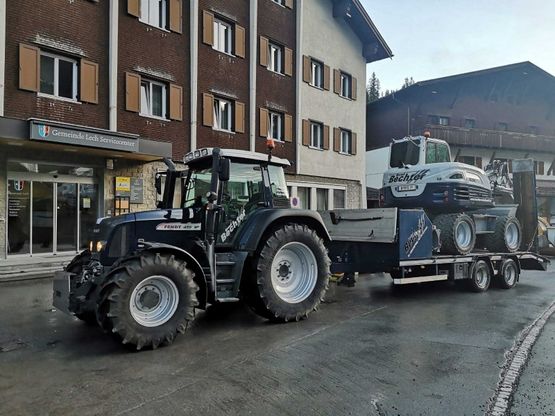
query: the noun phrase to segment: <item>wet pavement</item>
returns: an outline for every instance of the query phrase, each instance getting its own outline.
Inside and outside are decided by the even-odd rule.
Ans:
[[[496,388],[505,353],[523,328],[536,319],[555,299],[555,273],[526,272],[513,290],[492,289],[482,294],[475,294],[448,283],[425,284],[398,289],[392,287],[389,276],[363,276],[355,288],[337,287],[333,302],[324,305],[305,322],[271,325],[239,304],[220,305],[198,314],[192,330],[169,347],[137,353],[130,353],[101,332],[51,308],[51,281],[42,281],[0,284],[0,415],[97,415],[173,415],[177,414],[252,415],[483,415]],[[554,414],[555,317],[551,317],[533,350],[531,360],[525,369],[511,411],[515,414]]]

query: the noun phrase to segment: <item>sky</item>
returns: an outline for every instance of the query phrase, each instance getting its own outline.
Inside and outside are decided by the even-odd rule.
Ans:
[[[393,58],[367,64],[367,79],[374,71],[380,81],[382,92],[387,89],[399,89],[406,77],[413,77],[415,82],[525,61],[530,61],[555,76],[555,0],[361,0],[371,18],[393,53]]]

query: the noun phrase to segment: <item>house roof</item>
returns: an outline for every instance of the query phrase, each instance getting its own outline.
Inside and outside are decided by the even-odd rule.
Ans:
[[[364,7],[359,0],[333,0],[333,11],[334,17],[338,18],[343,17],[347,23],[362,42],[363,46],[363,55],[368,63],[387,58],[393,57],[393,53],[387,44],[368,14]]]

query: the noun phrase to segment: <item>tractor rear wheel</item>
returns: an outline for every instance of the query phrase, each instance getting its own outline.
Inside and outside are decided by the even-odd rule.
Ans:
[[[330,262],[323,241],[314,230],[305,225],[295,224],[287,224],[277,229],[266,239],[258,253],[255,268],[256,272],[250,281],[245,282],[244,297],[247,304],[258,314],[273,321],[279,322],[296,321],[306,318],[310,312],[316,309],[322,300],[328,287]]]
[[[484,243],[487,249],[493,252],[510,253],[518,251],[521,245],[522,233],[519,220],[513,216],[499,216],[496,220],[495,225],[495,229],[493,233],[484,235]]]
[[[465,255],[469,253],[474,249],[476,241],[476,233],[475,224],[472,218],[466,214],[462,213],[454,213],[452,214],[445,214],[439,215],[434,218],[433,223],[441,232],[440,237],[441,245],[440,252],[444,254]]]
[[[140,350],[144,347],[156,348],[160,345],[168,345],[172,343],[178,332],[184,332],[194,317],[194,309],[198,304],[196,294],[199,288],[194,281],[194,274],[184,261],[172,255],[156,253],[143,253],[140,257],[124,262],[112,278],[100,297],[97,307],[97,316],[99,324],[106,330],[111,332],[121,342]]]

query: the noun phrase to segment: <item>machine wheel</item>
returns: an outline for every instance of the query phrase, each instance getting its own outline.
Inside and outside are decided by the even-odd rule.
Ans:
[[[90,252],[84,251],[76,256],[66,267],[66,271],[70,273],[75,273],[76,275],[80,275],[82,271],[84,265],[89,262],[90,258]],[[92,309],[91,311],[85,311],[81,313],[74,315],[79,319],[86,323],[88,325],[96,325],[97,322],[95,313]],[[72,281],[72,286],[74,283]]]
[[[496,219],[494,233],[484,235],[484,242],[487,249],[494,252],[510,253],[518,251],[520,247],[522,235],[520,223],[516,217],[512,216],[501,216]]]
[[[475,224],[471,217],[463,213],[442,214],[434,218],[433,223],[441,232],[440,236],[441,242],[441,246],[440,253],[445,254],[465,255],[473,251],[476,241],[476,235]]]
[[[287,224],[276,230],[266,239],[258,254],[258,260],[255,266],[255,282],[252,278],[245,288],[245,302],[258,314],[275,322],[284,322],[303,319],[320,304],[328,287],[330,262],[323,242],[316,232],[305,225],[293,224]]]
[[[504,289],[509,289],[513,288],[516,284],[518,280],[519,274],[519,269],[517,263],[512,259],[506,259],[500,264],[499,271],[497,277],[497,281],[500,287]]]
[[[194,281],[194,274],[183,260],[176,259],[174,255],[155,253],[143,253],[140,257],[122,263],[122,267],[113,275],[111,282],[101,293],[97,307],[98,324],[106,331],[111,331],[118,340],[139,350],[146,346],[156,348],[160,345],[168,345],[172,343],[178,332],[184,332],[194,317],[194,308],[199,304],[196,295],[199,288]]]
[[[470,289],[475,292],[485,292],[489,288],[491,281],[491,270],[487,262],[483,260],[478,260],[472,267],[470,273],[470,278],[468,281]]]

